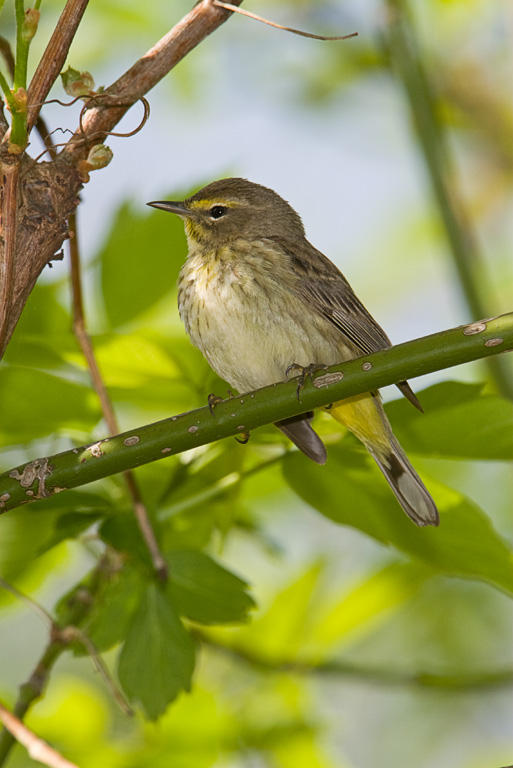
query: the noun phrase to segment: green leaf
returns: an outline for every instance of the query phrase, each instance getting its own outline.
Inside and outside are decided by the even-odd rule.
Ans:
[[[75,430],[90,432],[99,419],[100,411],[93,389],[41,371],[25,368],[10,367],[4,369],[0,376],[0,444],[22,443],[63,431]]]
[[[218,564],[204,553],[193,550],[179,550],[171,553],[167,558],[170,570],[170,576],[167,591],[174,605],[179,613],[193,620],[206,624],[241,622],[247,620],[248,611],[255,605],[247,590],[248,584]]]
[[[135,212],[130,205],[125,203],[119,210],[108,239],[100,255],[102,288],[107,316],[111,327],[116,328],[132,320],[151,307],[167,294],[175,290],[179,270],[186,257],[186,247],[183,225],[179,218],[159,211],[153,211],[148,215],[142,205],[139,213]]]
[[[101,652],[108,650],[125,639],[128,633],[130,624],[140,602],[143,585],[140,571],[129,564],[125,563],[122,568],[111,575],[102,585],[96,594],[93,606],[89,615],[85,631],[97,650]],[[84,653],[83,646],[77,646],[77,653]]]
[[[328,463],[323,467],[308,461],[299,453],[288,454],[284,460],[284,474],[288,483],[305,501],[335,522],[355,528],[388,546],[392,546],[446,574],[486,581],[509,592],[513,592],[513,558],[509,548],[493,528],[488,518],[479,508],[459,493],[432,481],[428,483],[439,508],[441,520],[439,528],[417,528],[402,511],[388,485],[377,469],[352,449],[349,443],[330,447]]]
[[[498,460],[511,460],[513,456],[513,403],[501,397],[481,393],[479,385],[454,382],[444,382],[433,386],[421,392],[419,397],[425,412],[421,414],[413,409],[406,401],[395,401],[387,406],[387,411],[397,437],[405,450],[435,457]]]
[[[119,679],[130,701],[141,705],[151,720],[157,719],[182,690],[190,690],[192,674],[194,669],[195,657],[193,641],[183,626],[164,590],[158,585],[151,583],[147,587],[129,630],[119,658],[118,669]]]
[[[133,511],[128,506],[125,511],[120,511],[120,513],[107,519],[102,525],[100,529],[100,536],[105,542],[113,547],[119,552],[123,552],[135,557],[135,559],[152,569],[152,564],[150,555],[134,515]]]

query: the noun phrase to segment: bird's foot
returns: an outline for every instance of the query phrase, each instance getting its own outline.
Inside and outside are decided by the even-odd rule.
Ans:
[[[208,399],[208,406],[213,417],[214,415],[214,409],[217,404],[223,401],[223,398],[219,396],[214,393],[210,393],[208,396],[207,401]]]
[[[292,371],[298,371],[297,380],[298,378],[297,393],[296,391],[298,402],[300,399],[300,390],[303,388],[308,377],[312,377],[313,374],[321,370],[327,370],[328,366],[318,363],[313,363],[305,367],[293,362],[286,370],[285,375],[288,380]]]
[[[235,440],[241,444],[245,445],[249,442],[250,436],[250,432],[246,430],[242,432],[240,437],[236,436],[235,435]]]

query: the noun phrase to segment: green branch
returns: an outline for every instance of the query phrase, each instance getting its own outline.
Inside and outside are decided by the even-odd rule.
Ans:
[[[39,4],[34,8],[29,8],[25,13],[24,0],[15,0],[16,34],[16,54],[14,70],[12,97],[14,103],[9,102],[12,118],[10,144],[12,152],[21,153],[28,142],[27,115],[27,79],[29,50],[31,41],[37,30],[39,18]]]
[[[419,53],[419,47],[408,11],[407,0],[388,0],[388,46],[392,64],[406,92],[413,120],[449,245],[453,260],[471,317],[483,317],[489,315],[492,302],[484,297],[483,267],[475,237],[451,178],[451,165],[444,128],[437,113],[436,97]],[[503,360],[495,358],[488,361],[490,370],[499,391],[506,397],[513,398],[513,379],[510,371],[506,370]]]
[[[16,38],[16,54],[15,63],[14,82],[13,86],[15,90],[22,88],[26,89],[27,85],[28,42],[23,37],[22,31],[25,18],[24,0],[15,0],[15,12],[17,33]]]
[[[509,314],[434,334],[332,367],[317,374],[300,392],[300,401],[296,396],[297,380],[276,384],[244,395],[224,400],[215,406],[213,415],[207,406],[85,446],[35,460],[0,475],[0,511],[5,511],[30,502],[202,445],[284,419],[339,400],[422,375],[484,358],[513,349],[513,312]]]
[[[29,42],[24,39],[23,28],[25,19],[24,0],[15,0],[16,30],[16,51],[13,90],[14,107],[10,105],[12,118],[10,142],[11,146],[18,147],[21,153],[28,141],[27,128],[27,104],[26,97]]]

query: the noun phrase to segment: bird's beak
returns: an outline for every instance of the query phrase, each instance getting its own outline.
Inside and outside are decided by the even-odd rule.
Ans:
[[[186,208],[184,202],[168,201],[153,201],[146,204],[155,208],[163,209],[162,210],[174,213],[180,216],[190,216],[191,212]]]

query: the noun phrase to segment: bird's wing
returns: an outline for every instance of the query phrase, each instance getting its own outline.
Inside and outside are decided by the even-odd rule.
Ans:
[[[363,354],[367,354],[391,347],[390,339],[362,304],[343,275],[333,263],[306,241],[300,244],[280,238],[272,238],[289,256],[291,268],[296,278],[294,292],[340,330],[343,335]]]
[[[357,297],[346,279],[334,264],[305,240],[300,244],[278,237],[270,238],[286,252],[289,257],[291,268],[296,277],[294,292],[334,325],[354,346],[362,354],[368,354],[392,347],[390,339]],[[397,385],[405,397],[417,408],[422,411],[420,403],[406,381],[400,381]]]

